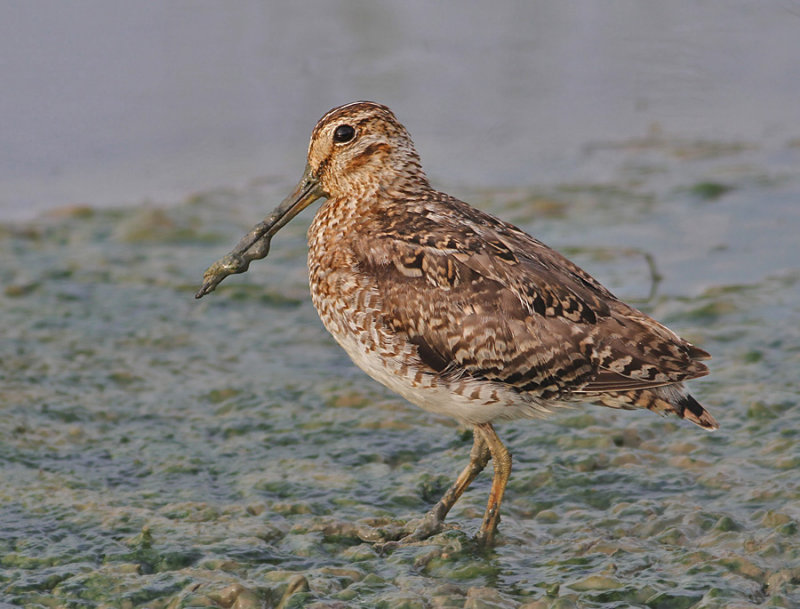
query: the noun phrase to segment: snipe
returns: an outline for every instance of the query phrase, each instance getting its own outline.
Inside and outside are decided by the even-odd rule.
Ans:
[[[232,252],[207,269],[198,298],[210,292],[229,274],[244,272],[252,260],[267,256],[271,237],[305,207],[320,198],[326,198],[308,232],[311,297],[324,325],[357,365],[376,380],[424,409],[454,417],[475,430],[469,463],[443,497],[404,540],[419,540],[439,530],[446,514],[490,459],[495,472],[488,504],[477,538],[483,544],[493,543],[502,499],[511,468],[511,457],[493,428],[494,421],[544,416],[562,404],[591,401],[609,407],[671,413],[707,429],[717,429],[717,422],[684,388],[683,381],[707,374],[706,354],[648,316],[622,302],[582,269],[519,229],[431,187],[408,132],[386,106],[370,102],[354,102],[325,113],[312,132],[306,169],[297,187],[268,218],[243,238]]]

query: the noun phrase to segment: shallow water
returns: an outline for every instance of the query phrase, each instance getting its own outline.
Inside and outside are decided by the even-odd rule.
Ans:
[[[290,188],[288,183],[204,192],[168,208],[149,205],[117,209],[63,208],[32,222],[0,225],[2,417],[0,421],[0,600],[28,607],[528,607],[792,607],[800,604],[800,463],[797,370],[800,363],[800,273],[797,240],[800,221],[800,147],[653,138],[596,146],[574,162],[581,169],[600,167],[612,179],[490,191],[462,190],[456,194],[519,225],[569,255],[613,290],[713,354],[710,376],[691,383],[693,393],[721,422],[715,434],[646,412],[619,412],[592,406],[560,413],[551,419],[498,426],[515,459],[496,550],[481,555],[469,544],[485,505],[490,475],[482,474],[447,519],[455,527],[422,544],[382,555],[360,537],[423,514],[467,460],[471,440],[451,422],[429,415],[382,389],[353,366],[322,328],[307,296],[304,233],[311,214],[305,213],[274,240],[271,255],[199,302],[192,297],[206,266],[220,256]]]

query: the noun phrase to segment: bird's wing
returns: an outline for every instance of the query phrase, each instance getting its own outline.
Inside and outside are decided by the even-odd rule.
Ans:
[[[644,314],[620,302],[596,280],[561,255],[516,228],[453,199],[448,204],[460,206],[459,224],[451,226],[440,216],[433,218],[417,215],[412,225],[379,232],[361,243],[358,254],[360,268],[374,277],[381,298],[385,324],[417,346],[420,359],[441,374],[467,375],[506,383],[522,391],[534,391],[547,398],[574,392],[602,393],[666,385],[707,374],[706,366],[696,361],[707,355]]]
[[[491,271],[491,260],[482,252],[473,256],[395,240],[389,244],[389,261],[360,265],[362,271],[370,274],[378,289],[385,324],[417,346],[421,360],[438,373],[459,376],[464,375],[503,382],[525,391],[536,390],[553,395],[561,394],[571,386],[579,387],[594,376],[589,346],[580,344],[585,335],[572,332],[572,327],[578,324],[560,315],[546,317],[546,309],[570,311],[576,320],[588,311],[580,301],[567,301],[567,293],[527,291],[523,299]],[[387,254],[387,243],[378,247]]]

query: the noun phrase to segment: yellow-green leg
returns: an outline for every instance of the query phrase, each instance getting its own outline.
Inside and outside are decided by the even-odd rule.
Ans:
[[[484,438],[484,434],[479,432],[476,425],[474,433],[474,442],[470,454],[470,460],[453,484],[436,504],[423,518],[421,522],[412,533],[402,539],[401,543],[417,541],[427,538],[441,530],[445,517],[453,506],[477,476],[486,466],[491,456],[490,450]]]
[[[491,455],[494,471],[494,475],[487,507],[482,524],[476,538],[478,544],[485,547],[492,546],[500,515],[500,507],[506,486],[511,472],[512,462],[510,454],[497,435],[491,423],[475,425],[475,431],[476,439],[480,434]]]

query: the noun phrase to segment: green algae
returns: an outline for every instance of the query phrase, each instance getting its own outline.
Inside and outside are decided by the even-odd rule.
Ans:
[[[689,192],[694,196],[707,201],[718,199],[733,189],[731,186],[717,182],[707,181],[703,181],[695,184],[689,188]]]
[[[644,412],[621,412],[588,406],[558,413],[550,420],[497,425],[514,458],[496,549],[481,554],[470,541],[485,508],[491,464],[448,516],[450,528],[419,545],[383,552],[375,545],[427,510],[467,462],[472,438],[451,423],[407,405],[355,370],[320,325],[306,295],[303,224],[288,226],[271,258],[198,304],[191,296],[198,276],[262,211],[234,191],[211,192],[164,210],[77,210],[25,226],[0,226],[0,253],[3,258],[2,359],[0,517],[0,599],[13,605],[59,607],[352,607],[728,607],[746,597],[751,606],[796,606],[800,600],[797,467],[799,463],[796,373],[800,335],[795,321],[800,284],[789,246],[797,239],[791,223],[754,224],[750,204],[763,200],[760,215],[792,218],[800,177],[773,184],[725,174],[732,193],[707,206],[662,184],[670,169],[637,173],[638,184],[588,184],[500,193],[488,203],[502,216],[507,203],[526,229],[567,250],[622,297],[647,293],[651,279],[641,256],[620,255],[619,243],[652,255],[663,278],[642,307],[713,353],[710,377],[691,383],[692,393],[718,417],[722,429],[712,434]],[[722,205],[735,228],[713,239],[671,243]]]

